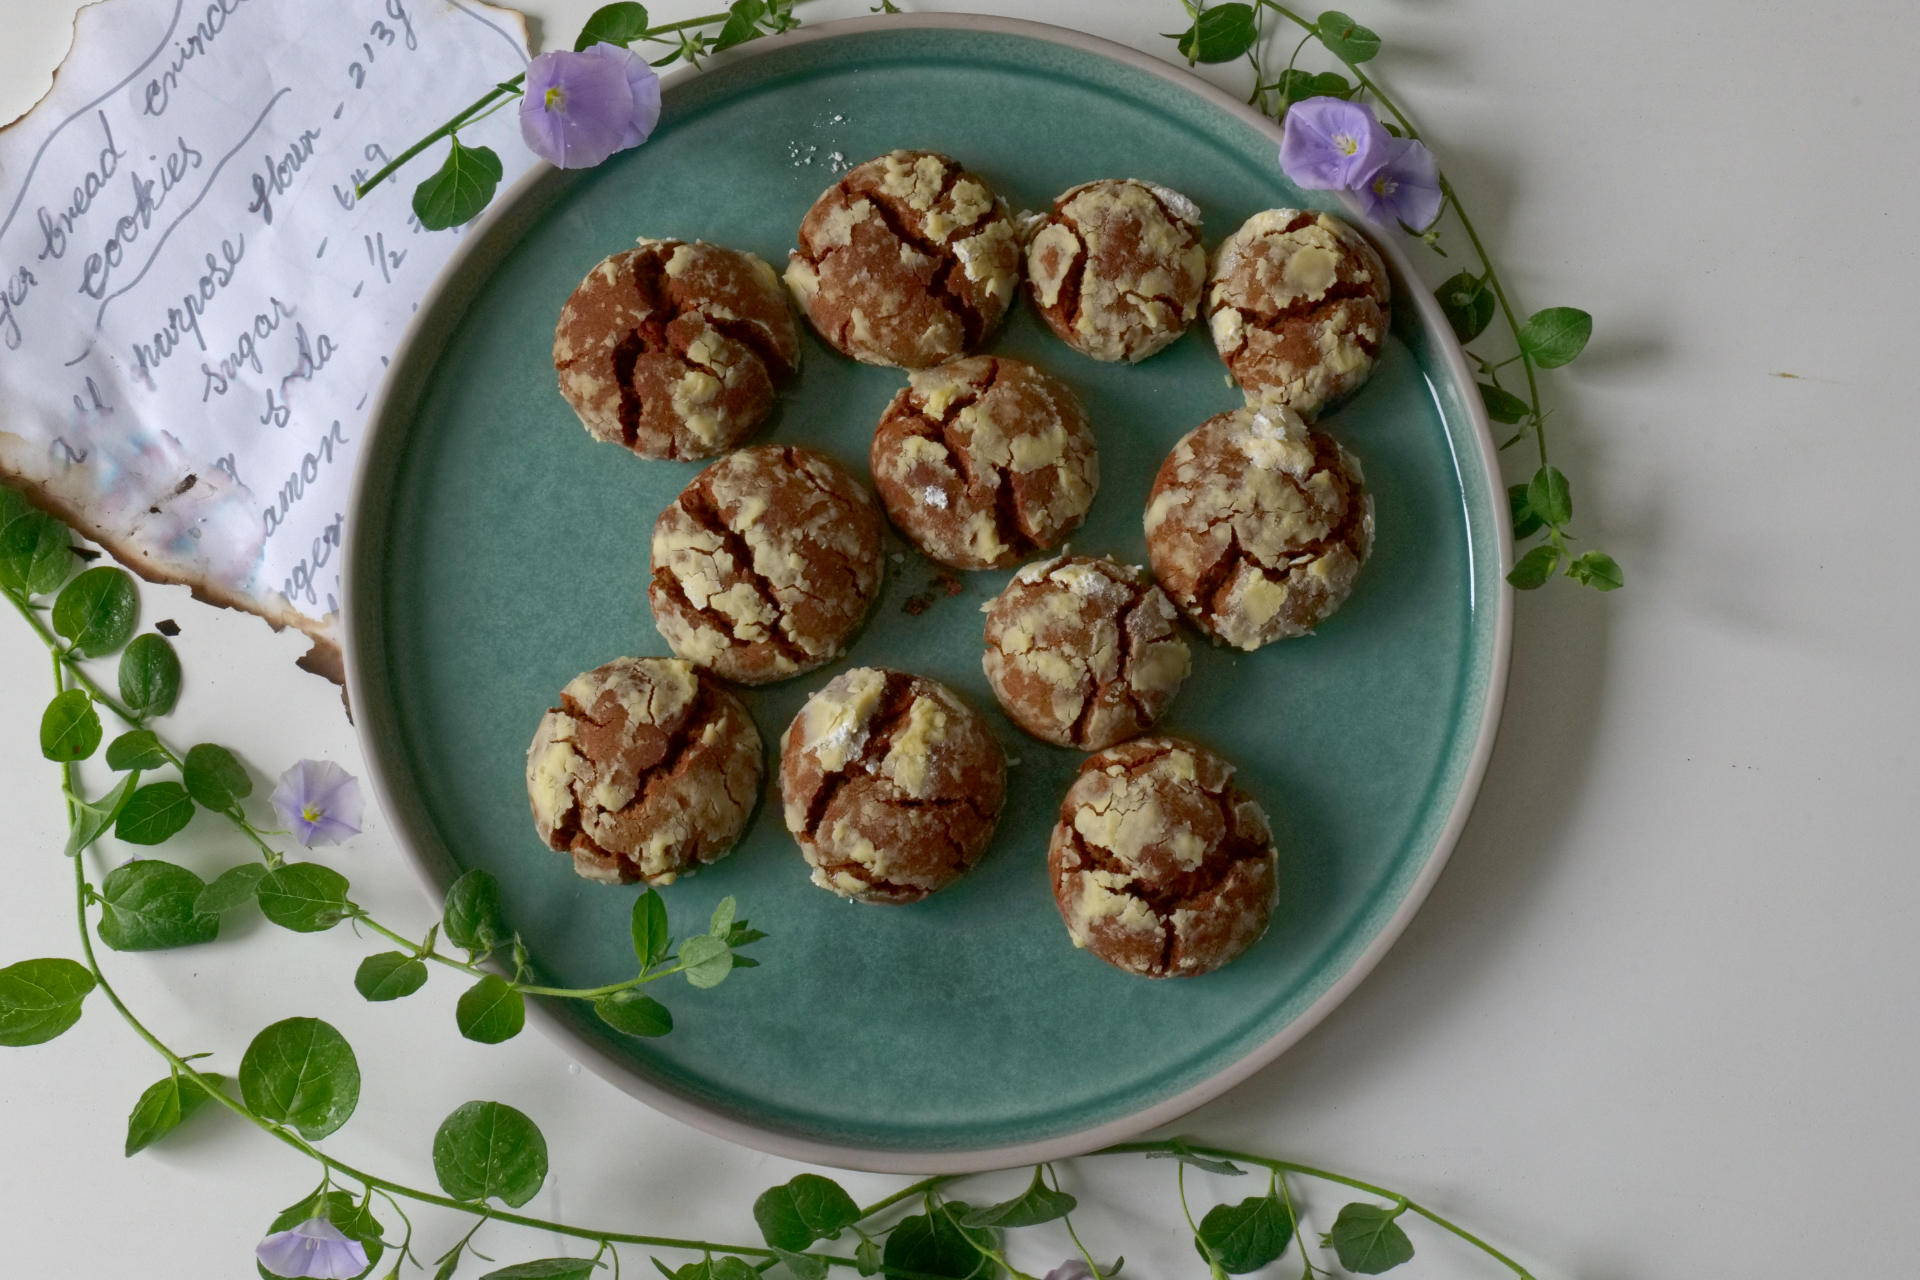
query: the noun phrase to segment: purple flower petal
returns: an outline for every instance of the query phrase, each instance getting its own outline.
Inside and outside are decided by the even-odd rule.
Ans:
[[[661,112],[661,92],[658,74],[646,60],[627,48],[607,42],[600,42],[583,52],[614,62],[620,67],[627,82],[632,102],[632,110],[627,122],[627,130],[617,150],[623,150],[640,144],[648,138],[656,126]]]
[[[1388,137],[1384,146],[1385,163],[1355,191],[1368,218],[1385,226],[1397,221],[1416,231],[1424,230],[1438,218],[1442,203],[1437,163],[1430,150],[1417,140]]]
[[[1084,1259],[1076,1257],[1068,1259],[1045,1275],[1044,1280],[1094,1280],[1094,1273]]]
[[[274,809],[302,846],[339,843],[359,832],[365,806],[357,780],[330,761],[300,760],[283,774],[270,798]]]
[[[352,1280],[367,1270],[369,1265],[364,1247],[324,1219],[313,1217],[287,1230],[269,1235],[256,1246],[256,1258],[268,1272],[295,1280]]]
[[[1367,108],[1335,97],[1318,97],[1300,101],[1287,111],[1279,154],[1280,165],[1286,176],[1303,189],[1356,189],[1371,176],[1385,159],[1385,143],[1392,140]]]
[[[660,115],[659,80],[643,58],[622,47],[603,42],[581,52],[558,50],[537,56],[529,66],[520,111],[523,139],[534,152],[563,169],[597,166],[615,152],[638,144],[650,134]]]

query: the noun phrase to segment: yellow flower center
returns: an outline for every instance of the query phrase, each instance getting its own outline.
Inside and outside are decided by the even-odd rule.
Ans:
[[[1398,185],[1384,173],[1375,177],[1371,185],[1376,194],[1384,197],[1392,195]]]
[[[1359,147],[1358,139],[1350,135],[1337,135],[1334,140],[1336,147],[1343,155],[1350,156],[1357,154]]]
[[[317,823],[323,816],[323,811],[317,806],[310,804],[303,806],[301,812],[302,818],[309,823]]]
[[[565,98],[563,90],[558,86],[552,86],[546,92],[544,98],[545,108],[550,111],[559,110],[564,110]]]

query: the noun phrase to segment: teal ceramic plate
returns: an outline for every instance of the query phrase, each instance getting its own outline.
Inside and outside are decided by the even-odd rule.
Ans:
[[[675,926],[696,929],[724,894],[771,935],[752,950],[761,963],[708,992],[668,989],[676,1028],[659,1041],[623,1038],[576,1004],[546,1007],[539,1017],[574,1054],[649,1103],[734,1140],[822,1163],[924,1171],[988,1167],[1082,1151],[1170,1119],[1255,1071],[1339,1001],[1399,932],[1430,885],[1461,826],[1489,750],[1506,672],[1508,539],[1491,443],[1461,357],[1425,290],[1396,288],[1393,334],[1372,380],[1325,424],[1361,457],[1377,505],[1378,545],[1353,598],[1319,633],[1247,656],[1197,645],[1194,671],[1164,726],[1224,751],[1272,817],[1282,849],[1283,903],[1268,935],[1234,966],[1200,980],[1154,983],[1125,976],[1071,946],[1049,896],[1043,856],[1055,809],[1081,757],[1025,738],[1000,715],[981,673],[981,609],[1007,575],[969,574],[957,596],[933,588],[933,567],[909,553],[891,564],[883,598],[845,663],[744,697],[770,747],[807,695],[849,662],[903,667],[949,683],[990,716],[1014,762],[1008,804],[990,853],[968,879],[918,906],[853,906],[814,887],[771,802],[732,856],[665,892]],[[1204,209],[1211,244],[1260,208],[1314,202],[1277,173],[1273,125],[1176,68],[1081,35],[1033,24],[946,16],[842,23],[758,43],[668,86],[663,122],[649,143],[592,172],[538,171],[502,197],[420,309],[363,444],[346,584],[350,690],[372,774],[391,821],[437,891],[463,868],[486,867],[505,883],[510,915],[544,981],[585,988],[631,974],[628,916],[636,890],[586,883],[535,838],[523,786],[524,753],[538,718],[571,676],[622,654],[667,654],[645,604],[650,525],[697,467],[639,460],[587,437],[557,393],[549,352],[554,316],[589,266],[643,234],[715,240],[782,263],[803,213],[843,166],[899,146],[947,150],[984,175],[1019,209],[1098,176],[1139,176],[1183,190]],[[1075,547],[1144,562],[1143,502],[1156,467],[1181,433],[1239,401],[1200,328],[1140,367],[1105,367],[1071,353],[1021,311],[992,346],[1059,373],[1082,395],[1102,449],[1103,488]],[[821,447],[863,475],[870,431],[903,375],[855,365],[807,337],[800,376],[762,439]]]

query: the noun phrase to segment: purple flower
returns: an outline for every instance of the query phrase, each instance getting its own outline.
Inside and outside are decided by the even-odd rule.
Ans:
[[[520,110],[521,134],[531,150],[560,168],[586,168],[600,164],[614,153],[640,144],[652,133],[661,112],[659,78],[647,61],[623,46],[602,42],[580,52],[557,50],[538,55],[528,67]]]
[[[323,1280],[350,1280],[368,1270],[369,1264],[363,1245],[347,1236],[326,1219],[317,1217],[302,1222],[287,1230],[269,1235],[256,1246],[256,1257],[263,1268],[277,1276],[293,1278],[316,1278]]]
[[[273,806],[299,843],[307,847],[340,843],[361,830],[363,802],[358,782],[337,765],[327,761],[301,760],[282,775],[270,799]]]
[[[1294,104],[1286,113],[1279,158],[1283,172],[1299,186],[1308,189],[1358,189],[1383,164],[1387,144],[1393,141],[1367,108],[1336,97],[1315,97]]]
[[[1438,218],[1442,203],[1437,164],[1430,150],[1418,140],[1389,137],[1384,140],[1384,163],[1356,191],[1366,216],[1377,223],[1389,225],[1395,220],[1416,231],[1424,230]]]
[[[1084,1259],[1076,1257],[1067,1260],[1046,1274],[1043,1280],[1095,1280],[1094,1273]]]

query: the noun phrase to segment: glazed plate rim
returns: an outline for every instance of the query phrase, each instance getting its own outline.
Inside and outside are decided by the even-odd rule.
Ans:
[[[1117,1118],[1044,1138],[971,1148],[925,1150],[851,1145],[766,1126],[697,1100],[636,1074],[631,1065],[573,1028],[537,998],[529,1001],[531,1021],[599,1076],[658,1111],[718,1137],[777,1156],[824,1165],[879,1172],[961,1174],[1067,1158],[1126,1140],[1174,1120],[1247,1080],[1298,1041],[1349,995],[1404,931],[1443,870],[1478,795],[1500,723],[1510,661],[1513,593],[1503,578],[1513,559],[1511,530],[1500,512],[1482,512],[1498,537],[1499,587],[1474,606],[1493,610],[1490,660],[1477,733],[1446,821],[1412,884],[1379,932],[1316,1000],[1264,1042],[1204,1080]],[[449,293],[461,287],[471,260],[556,171],[538,161],[470,227],[410,319],[370,408],[350,492],[341,605],[347,692],[373,792],[430,901],[443,902],[444,886],[423,850],[438,839],[418,807],[400,802],[410,789],[398,760],[379,743],[370,714],[377,682],[363,656],[379,648],[378,608],[357,608],[356,567],[364,553],[359,531],[368,527],[369,477],[383,432],[405,430],[391,424],[392,402],[412,392],[400,383],[406,352],[423,340]],[[1054,44],[1150,74],[1279,143],[1281,129],[1273,120],[1182,68],[1100,37],[1041,22],[961,13],[885,15],[823,23],[750,42],[709,60],[709,66],[730,66],[800,45],[885,32],[934,29],[1017,37]],[[1456,388],[1460,406],[1470,419],[1491,493],[1500,491],[1498,449],[1461,349],[1432,293],[1419,287],[1399,290]],[[1369,237],[1402,282],[1421,280],[1396,237]],[[662,81],[668,92],[706,73],[686,67]],[[1361,222],[1358,207],[1346,198],[1349,215]]]

